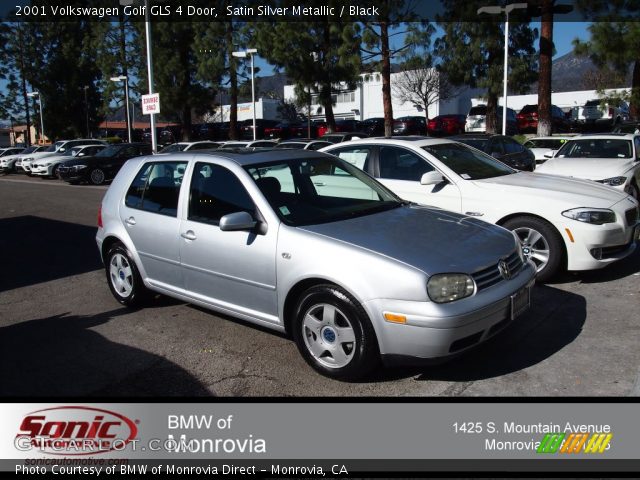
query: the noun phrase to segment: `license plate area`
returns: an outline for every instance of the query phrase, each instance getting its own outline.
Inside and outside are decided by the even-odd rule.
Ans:
[[[513,320],[519,316],[523,313],[530,307],[531,291],[531,287],[525,287],[511,296],[511,320]]]

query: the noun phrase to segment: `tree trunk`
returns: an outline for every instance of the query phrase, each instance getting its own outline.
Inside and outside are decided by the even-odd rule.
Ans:
[[[486,122],[486,133],[497,134],[497,112],[498,96],[490,91],[489,90],[487,99]]]
[[[385,137],[389,137],[392,136],[393,130],[393,111],[391,93],[391,86],[390,81],[391,69],[389,43],[388,23],[384,21],[380,23],[381,35],[382,72],[382,91],[383,99],[384,121]]]
[[[636,59],[634,63],[632,78],[632,92],[630,104],[630,117],[635,121],[640,120],[640,59]]]
[[[232,140],[237,140],[237,116],[238,94],[238,83],[235,57],[231,56],[234,49],[233,42],[233,23],[230,21],[227,26],[226,37],[227,46],[228,50],[229,66],[230,90],[230,108],[229,131],[229,138]]]
[[[19,30],[20,40],[19,54],[20,58],[20,74],[22,85],[22,92],[25,109],[26,129],[24,142],[26,147],[31,147],[31,135],[30,130],[31,126],[30,121],[30,111],[28,99],[27,95],[27,91],[25,75],[24,56],[24,42],[22,36],[22,31],[21,26]]]
[[[537,136],[547,136],[552,134],[551,95],[552,67],[553,37],[553,0],[543,0],[542,5],[541,30],[540,43],[539,66],[538,99],[538,117]]]

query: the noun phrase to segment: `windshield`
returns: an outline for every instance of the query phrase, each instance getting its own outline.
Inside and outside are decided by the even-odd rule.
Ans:
[[[40,151],[44,152],[56,152],[57,150],[56,144],[52,144],[54,145],[51,145],[45,149]]]
[[[180,152],[184,150],[187,146],[187,144],[180,143],[176,143],[176,144],[169,145],[161,150],[159,153],[163,153]]]
[[[82,149],[79,147],[73,147],[75,148],[68,149],[61,154],[61,156],[74,156]]]
[[[468,180],[478,180],[502,176],[516,173],[516,171],[490,156],[469,147],[463,144],[457,143],[444,143],[423,147],[423,149],[439,160],[463,179]]]
[[[97,157],[112,157],[116,155],[122,148],[121,146],[110,146],[102,150],[95,155]]]
[[[54,144],[55,150],[53,151],[56,151],[60,149],[65,143],[68,143],[65,141],[59,141]]]
[[[33,146],[26,149],[19,153],[23,154],[27,154],[35,152],[38,148],[37,146]]]
[[[616,139],[581,139],[568,141],[558,152],[556,157],[561,158],[631,158],[632,154],[632,145],[630,140]]]
[[[524,143],[524,146],[528,148],[545,148],[557,150],[568,140],[564,139],[532,139]]]
[[[332,222],[367,215],[398,207],[403,204],[398,197],[360,170],[337,158],[296,159],[244,167],[255,181],[274,211],[285,224],[293,226],[309,225]]]

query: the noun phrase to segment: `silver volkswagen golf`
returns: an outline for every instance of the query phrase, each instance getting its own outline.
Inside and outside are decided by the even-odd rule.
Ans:
[[[259,152],[186,153],[129,160],[116,177],[103,199],[98,221],[97,241],[105,266],[108,285],[115,298],[124,305],[137,305],[151,290],[291,334],[305,360],[320,373],[334,378],[354,379],[369,373],[382,359],[388,362],[442,359],[453,356],[482,342],[503,328],[528,308],[536,270],[523,256],[519,243],[509,231],[476,219],[437,209],[404,202],[362,171],[337,158],[317,152],[276,150]]]

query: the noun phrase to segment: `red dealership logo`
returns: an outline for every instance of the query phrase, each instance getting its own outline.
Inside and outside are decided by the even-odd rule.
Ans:
[[[26,415],[20,424],[19,431],[15,438],[15,447],[22,451],[29,451],[38,450],[44,453],[67,456],[72,455],[93,455],[99,453],[124,450],[128,444],[134,441],[138,433],[137,423],[119,413],[107,410],[90,407],[76,406],[59,406],[35,411]]]

